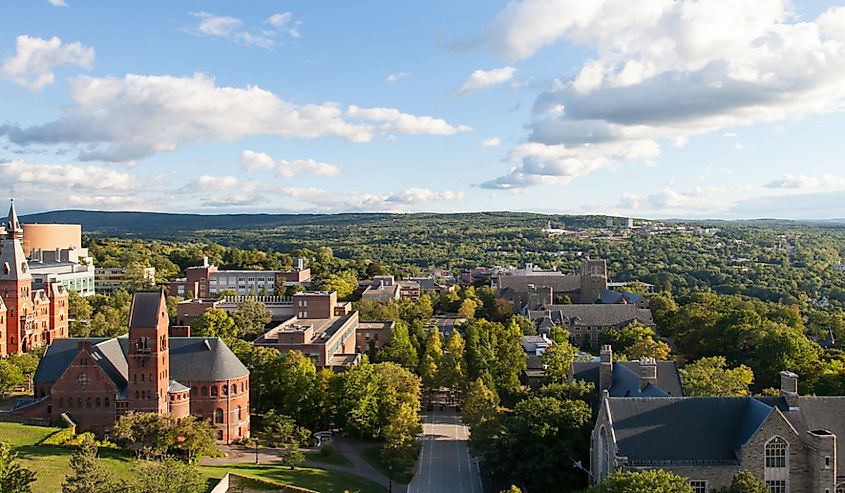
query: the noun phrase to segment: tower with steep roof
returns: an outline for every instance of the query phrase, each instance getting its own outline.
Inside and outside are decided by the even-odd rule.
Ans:
[[[6,341],[6,349],[8,354],[19,354],[30,349],[37,340],[35,321],[36,315],[33,310],[31,289],[32,285],[32,279],[21,243],[23,232],[15,208],[14,200],[12,200],[7,218],[3,224],[5,230],[3,244],[0,253],[0,293],[7,308]]]
[[[166,414],[168,410],[168,392],[170,381],[169,345],[168,334],[169,321],[163,292],[136,292],[133,297],[129,319],[129,338],[127,360],[128,364],[127,393],[128,408],[136,411]]]

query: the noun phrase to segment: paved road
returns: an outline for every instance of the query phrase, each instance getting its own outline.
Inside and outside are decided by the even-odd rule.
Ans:
[[[437,410],[423,414],[423,443],[416,474],[408,487],[408,493],[483,493],[477,461],[469,453],[467,448],[468,436],[468,429],[461,421],[454,408],[448,407],[443,411]]]
[[[456,324],[462,323],[467,319],[458,318],[454,315],[440,315],[430,319],[428,326],[436,325],[439,331],[446,336],[450,334]]]

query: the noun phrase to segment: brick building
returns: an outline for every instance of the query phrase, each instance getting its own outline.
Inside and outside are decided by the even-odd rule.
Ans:
[[[338,302],[336,292],[311,292],[297,293],[292,297],[296,315],[277,325],[258,337],[252,344],[258,346],[275,348],[283,354],[296,349],[313,360],[316,366],[340,369],[359,363],[361,354],[356,352],[356,334],[359,324],[358,311],[351,311],[351,302]]]
[[[92,431],[100,435],[110,432],[116,419],[123,413],[134,411],[167,414],[177,418],[190,414],[211,421],[215,427],[217,440],[226,443],[249,436],[249,371],[220,339],[199,337],[169,337],[169,323],[164,295],[160,292],[137,292],[133,297],[129,322],[129,335],[116,338],[81,338],[57,339],[48,347],[34,376],[35,394],[32,400],[15,409],[16,414],[57,422],[63,412],[76,422],[80,431]]]
[[[605,393],[591,437],[591,477],[597,482],[617,470],[665,469],[688,478],[696,493],[708,493],[729,485],[734,474],[740,470],[748,470],[767,485],[772,493],[843,493],[845,489],[845,470],[839,468],[840,447],[837,439],[845,436],[845,397],[803,397],[798,395],[798,376],[789,372],[781,372],[781,395],[777,397],[610,397]]]
[[[204,258],[203,265],[186,268],[186,277],[172,281],[168,285],[169,294],[173,296],[186,297],[191,294],[193,298],[205,299],[210,298],[217,298],[222,291],[232,291],[238,295],[284,296],[286,286],[295,285],[303,286],[310,283],[311,279],[310,269],[304,267],[302,259],[295,259],[295,268],[289,271],[275,270],[262,271],[254,270],[218,270],[217,266],[208,264],[208,259]]]
[[[67,316],[68,300],[67,290],[59,283],[46,283],[42,289],[33,289],[33,279],[21,242],[23,231],[12,200],[4,226],[3,243],[0,253],[0,357],[25,352],[45,344],[50,344],[54,339],[68,337],[68,320]]]

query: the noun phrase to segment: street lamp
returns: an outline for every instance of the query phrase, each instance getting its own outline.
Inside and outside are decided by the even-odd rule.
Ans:
[[[388,466],[388,470],[389,488],[389,493],[392,493],[392,472],[393,466],[392,464]]]

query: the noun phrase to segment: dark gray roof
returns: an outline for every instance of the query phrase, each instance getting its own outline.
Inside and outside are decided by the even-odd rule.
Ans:
[[[639,360],[624,362],[613,362],[613,383],[608,390],[610,397],[623,397],[640,396],[647,397],[684,396],[677,366],[674,361],[657,361],[657,387],[650,385],[640,391],[639,385],[641,370]],[[598,390],[599,383],[599,361],[580,362],[576,361],[571,364],[572,379],[592,382]]]
[[[533,285],[537,288],[550,288],[557,293],[577,291],[581,286],[581,276],[576,274],[564,274],[560,272],[545,272],[543,273],[533,273],[529,275],[523,275],[501,274],[497,277],[497,285],[500,290],[508,288],[519,293],[527,293],[529,290],[529,285]]]
[[[579,325],[608,326],[623,326],[633,321],[638,321],[646,325],[654,325],[651,310],[639,308],[632,304],[573,304],[571,305],[548,305],[540,310],[529,310],[528,317],[535,321],[547,318],[560,325],[568,325],[578,320]]]
[[[736,445],[747,406],[747,398],[696,398],[692,397],[634,398],[607,398],[619,455],[628,457],[630,465],[652,465],[666,462],[698,464],[737,464]]]
[[[134,293],[130,310],[129,324],[129,328],[157,328],[160,304],[162,303],[162,293],[158,291],[143,291]]]
[[[624,299],[626,303],[633,304],[640,302],[643,298],[641,295],[627,291],[621,292],[613,290],[604,290],[599,297],[602,304],[618,304]]]
[[[186,391],[191,389],[190,388],[174,380],[169,381],[168,393],[177,393]]]
[[[169,342],[170,370],[172,378],[181,382],[202,381],[219,381],[240,378],[249,375],[249,371],[220,338],[186,337],[170,337]],[[115,383],[119,389],[123,389],[127,383],[128,367],[126,355],[128,351],[128,339],[124,336],[110,339],[98,338],[85,338],[56,339],[48,347],[35,372],[34,383],[47,383],[56,382],[78,353],[79,342],[91,342],[95,360]]]

